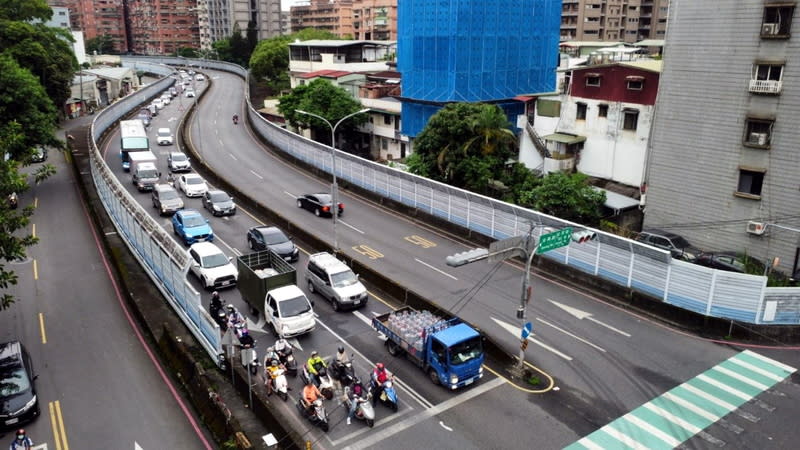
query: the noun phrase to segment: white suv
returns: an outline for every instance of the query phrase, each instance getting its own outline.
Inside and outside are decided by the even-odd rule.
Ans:
[[[168,128],[158,128],[157,133],[157,139],[158,145],[173,145],[173,136],[171,130]]]
[[[232,258],[227,256],[214,244],[210,242],[200,242],[192,245],[189,249],[189,253],[192,260],[190,269],[194,275],[198,277],[203,288],[208,290],[234,286],[238,279],[238,271],[236,267],[232,262]]]
[[[334,255],[323,252],[309,256],[306,274],[309,292],[318,293],[331,302],[334,310],[338,311],[344,308],[355,308],[363,306],[367,303],[368,297],[366,289],[357,276],[345,263],[339,260]]]

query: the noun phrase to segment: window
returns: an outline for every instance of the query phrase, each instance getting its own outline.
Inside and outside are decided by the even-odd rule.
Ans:
[[[381,146],[382,150],[388,150],[388,139],[384,138],[381,138]]]
[[[761,38],[789,38],[790,34],[791,24],[794,7],[793,5],[777,5],[773,6],[765,6],[761,29]]]
[[[745,122],[745,134],[743,138],[744,145],[750,147],[765,148],[769,148],[771,141],[771,132],[774,124],[774,120],[754,118],[747,118]]]
[[[783,65],[757,64],[753,67],[753,79],[758,80],[764,80],[781,81],[782,77]]]
[[[739,179],[736,193],[748,197],[756,197],[760,198],[764,179],[765,171],[758,169],[741,168],[740,166],[739,173]]]
[[[643,85],[643,81],[641,80],[628,80],[627,83],[627,89],[630,90],[642,90]]]
[[[604,118],[608,116],[608,110],[609,106],[606,104],[601,104],[599,105],[598,106],[598,117],[600,117]]]
[[[765,62],[757,63],[753,65],[752,75],[749,86],[749,92],[759,94],[779,94],[782,87],[782,77],[784,66],[782,63],[769,63]]]
[[[623,130],[630,130],[634,131],[637,130],[638,123],[638,119],[639,111],[637,110],[623,110]]]
[[[586,118],[587,109],[587,105],[584,103],[576,103],[577,110],[576,115],[576,120],[585,120]]]
[[[588,86],[599,87],[601,83],[601,77],[598,75],[594,74],[590,74],[586,76],[586,86]]]

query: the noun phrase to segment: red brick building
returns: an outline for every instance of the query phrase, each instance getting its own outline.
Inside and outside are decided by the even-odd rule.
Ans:
[[[124,0],[49,0],[48,5],[66,7],[70,12],[70,22],[73,30],[83,31],[85,41],[101,36],[109,36],[114,46],[114,51],[122,53],[129,51],[128,38],[126,34]]]
[[[173,54],[180,48],[200,49],[200,37],[198,19],[197,0],[127,0],[128,26],[132,51],[137,53],[166,55]]]

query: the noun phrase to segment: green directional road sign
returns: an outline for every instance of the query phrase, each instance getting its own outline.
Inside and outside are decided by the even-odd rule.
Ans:
[[[572,229],[570,226],[556,231],[542,235],[539,240],[537,253],[539,254],[565,246],[569,244],[571,240]]]

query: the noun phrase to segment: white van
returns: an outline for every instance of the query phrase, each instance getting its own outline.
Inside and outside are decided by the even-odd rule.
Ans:
[[[312,305],[303,292],[295,285],[288,285],[267,291],[265,302],[265,316],[270,323],[276,335],[281,335],[285,337],[292,337],[313,331],[315,327],[315,315]]]
[[[157,133],[157,139],[158,145],[173,145],[173,136],[169,128],[158,128]]]

